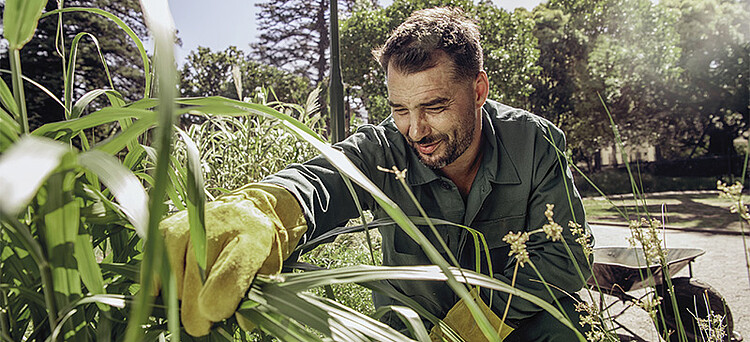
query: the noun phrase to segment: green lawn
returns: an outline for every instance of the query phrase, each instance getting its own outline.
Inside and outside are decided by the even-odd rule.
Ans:
[[[718,191],[696,194],[647,195],[645,208],[642,201],[637,205],[631,197],[615,198],[608,200],[601,197],[588,197],[583,199],[588,221],[603,221],[623,223],[627,222],[623,215],[618,210],[628,213],[630,219],[638,218],[638,213],[645,217],[646,213],[652,217],[660,219],[664,215],[667,226],[709,229],[731,230],[740,231],[739,216],[730,212],[731,200],[719,198]]]

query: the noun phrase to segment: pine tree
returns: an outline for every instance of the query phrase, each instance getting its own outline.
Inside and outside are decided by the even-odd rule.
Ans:
[[[256,4],[261,10],[256,16],[260,33],[259,42],[252,45],[254,53],[261,62],[290,71],[296,74],[307,77],[318,84],[324,81],[328,71],[328,58],[330,41],[329,36],[329,0],[316,0],[312,1],[294,0],[270,0]],[[349,14],[354,4],[354,0],[343,0],[339,2],[340,18]]]

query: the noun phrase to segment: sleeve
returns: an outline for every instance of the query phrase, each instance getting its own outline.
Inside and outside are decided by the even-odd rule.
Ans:
[[[266,178],[261,182],[274,184],[284,188],[293,194],[299,202],[308,225],[307,232],[302,242],[312,239],[333,228],[344,225],[349,219],[360,216],[352,196],[340,173],[331,162],[320,155],[302,164],[292,164],[283,170]],[[378,185],[379,172],[373,172],[375,165],[390,165],[382,161],[386,158],[385,150],[387,142],[375,126],[365,126],[342,142],[333,146],[341,151],[370,179]],[[375,203],[370,194],[363,190],[357,184],[352,183],[363,210],[372,209]]]
[[[554,213],[553,220],[563,228],[562,237],[569,248],[570,254],[562,241],[552,241],[542,232],[530,234],[526,247],[531,263],[518,268],[515,287],[543,299],[557,307],[553,299],[534,268],[535,267],[556,298],[568,297],[581,289],[591,274],[590,262],[567,224],[571,221],[581,225],[593,246],[593,238],[586,223],[584,210],[580,196],[574,185],[571,171],[565,157],[558,155],[558,151],[565,151],[565,138],[562,132],[547,121],[541,125],[534,143],[534,160],[531,190],[528,203],[526,225],[527,233],[536,230],[549,222],[544,213],[549,203],[554,205]],[[509,319],[523,319],[533,315],[543,309],[532,303],[513,296],[508,314]],[[509,295],[493,290],[493,311],[503,314]],[[517,259],[513,256],[509,258],[503,273],[494,276],[510,285]],[[484,291],[483,295],[488,296],[490,291]]]

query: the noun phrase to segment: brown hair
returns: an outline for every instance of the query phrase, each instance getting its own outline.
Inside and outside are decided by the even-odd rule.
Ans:
[[[394,30],[386,42],[381,48],[373,50],[373,54],[387,74],[389,62],[398,70],[408,74],[423,71],[434,67],[437,63],[438,51],[444,51],[454,63],[454,79],[474,79],[483,67],[483,58],[479,31],[475,22],[465,16],[463,10],[456,8],[443,7],[426,9],[416,11]]]

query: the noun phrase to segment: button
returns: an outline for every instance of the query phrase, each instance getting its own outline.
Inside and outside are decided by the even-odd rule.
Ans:
[[[441,181],[443,182],[440,182],[440,186],[444,189],[447,190],[451,190],[452,188],[451,184],[445,181]]]
[[[485,185],[482,185],[481,190],[482,192],[486,192],[488,191],[488,187],[485,183]]]

